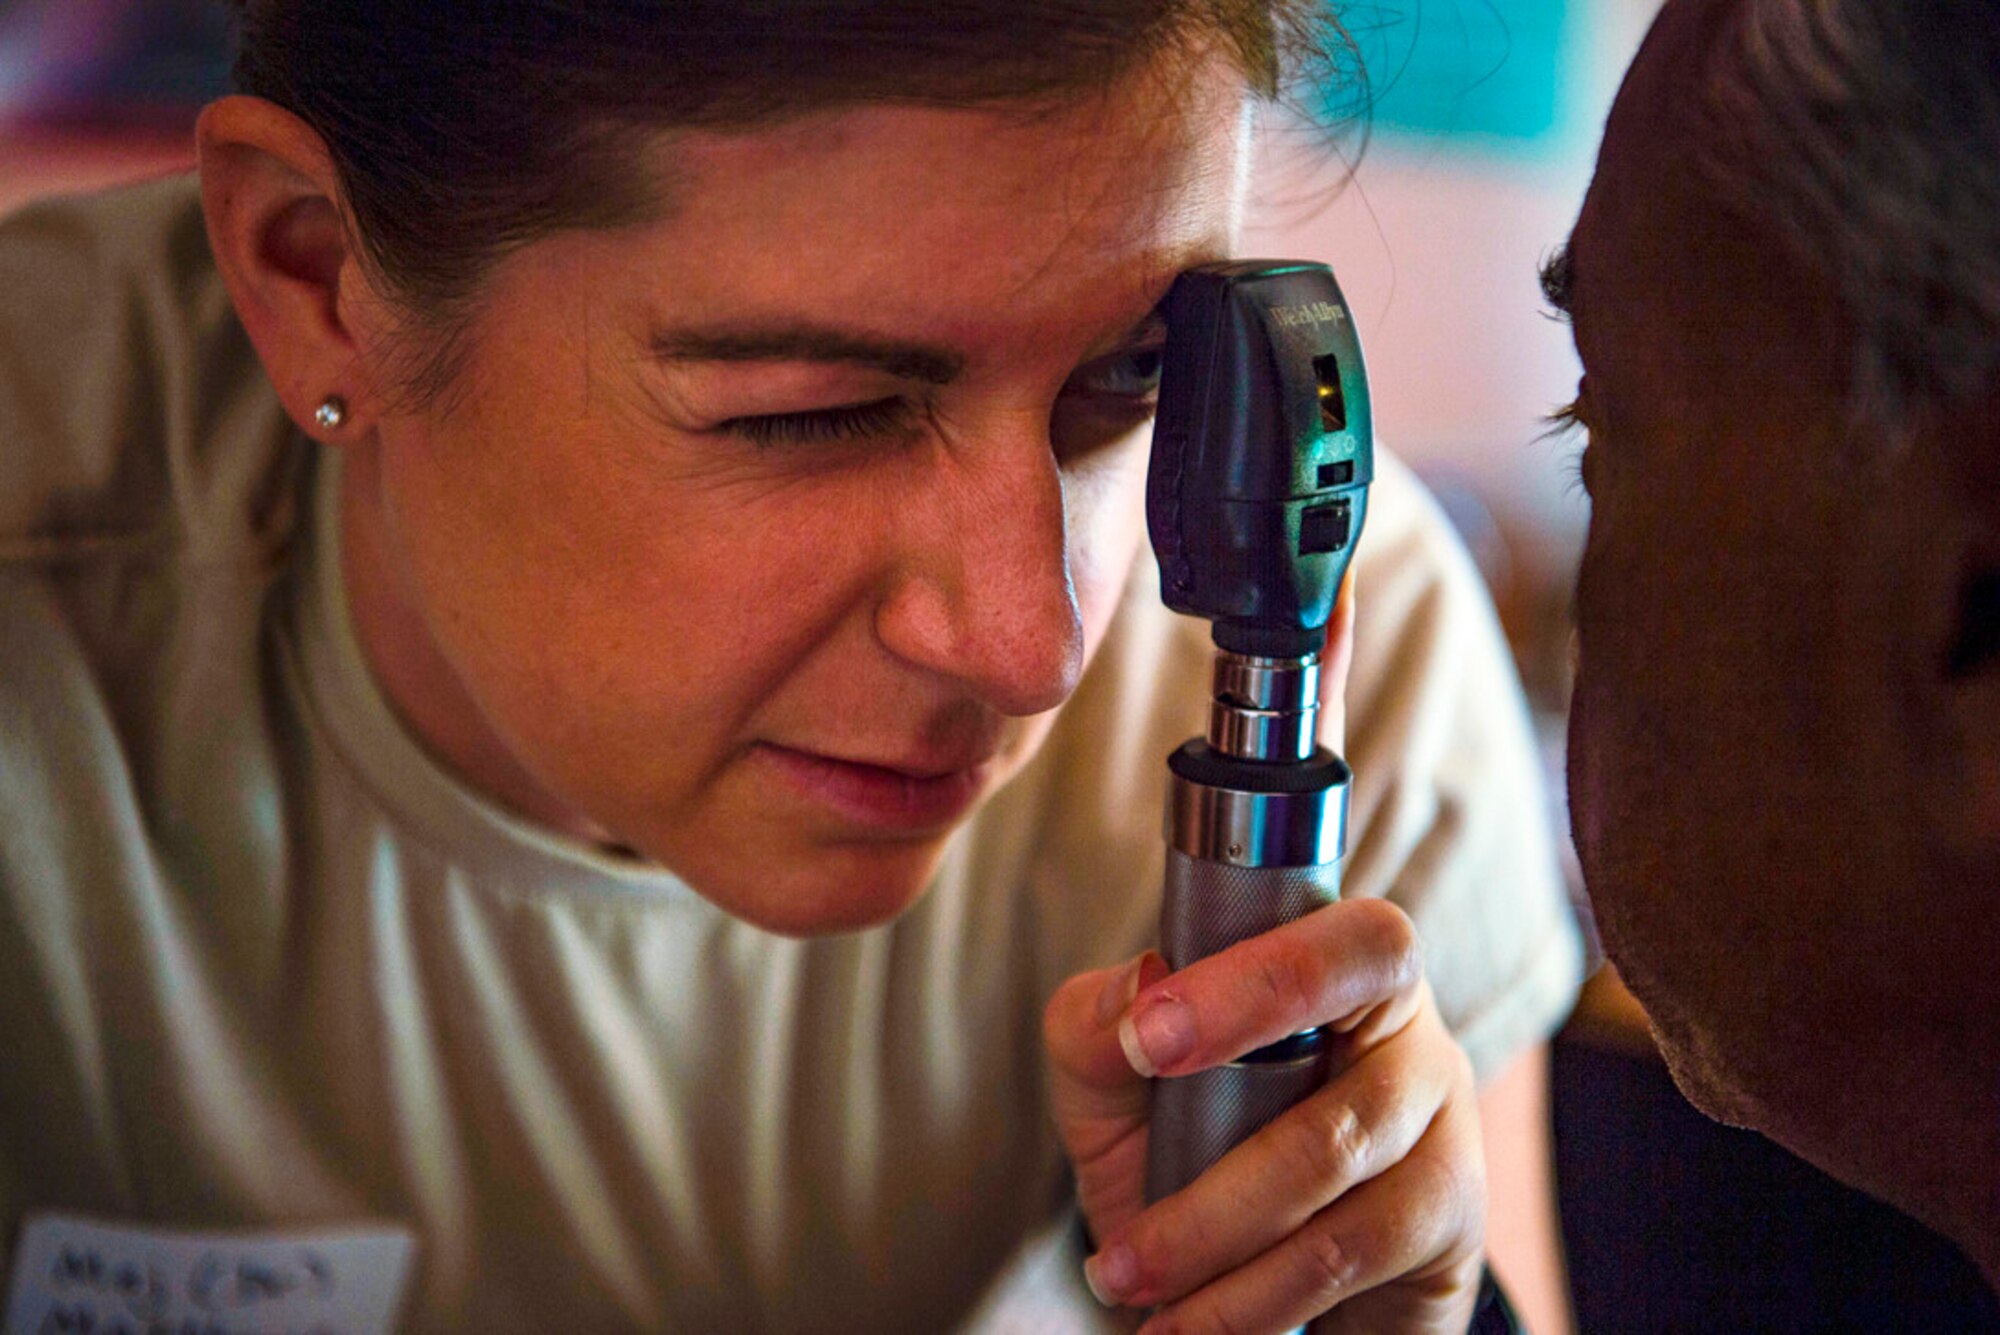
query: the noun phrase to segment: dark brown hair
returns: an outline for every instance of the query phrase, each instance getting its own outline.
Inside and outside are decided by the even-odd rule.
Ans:
[[[490,264],[515,246],[562,229],[615,226],[659,211],[658,183],[640,179],[630,150],[640,135],[664,129],[756,126],[815,109],[872,102],[967,105],[1048,101],[1107,85],[1161,52],[1218,41],[1257,90],[1274,97],[1293,72],[1327,66],[1341,47],[1329,8],[1301,0],[470,0],[451,4],[374,0],[237,0],[242,16],[236,86],[293,110],[324,137],[340,174],[364,252],[380,278],[441,348]],[[450,372],[443,352],[412,378],[437,386]]]

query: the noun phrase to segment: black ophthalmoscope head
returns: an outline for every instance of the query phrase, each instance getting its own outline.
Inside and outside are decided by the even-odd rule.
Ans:
[[[1327,622],[1362,528],[1373,469],[1372,415],[1361,349],[1347,305],[1329,268],[1313,262],[1244,260],[1191,268],[1178,277],[1165,302],[1167,337],[1148,481],[1148,529],[1162,572],[1162,599],[1175,611],[1209,619],[1217,646],[1233,653],[1263,658],[1301,658],[1323,650]]]

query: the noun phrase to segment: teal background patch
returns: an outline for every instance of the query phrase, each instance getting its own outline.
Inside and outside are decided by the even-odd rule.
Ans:
[[[1543,151],[1563,136],[1568,109],[1561,91],[1572,80],[1570,32],[1578,5],[1568,0],[1402,0],[1388,4],[1335,4],[1334,11],[1355,42],[1370,83],[1372,132],[1386,139],[1414,136],[1451,141],[1451,147],[1488,148],[1511,153]],[[1337,116],[1355,110],[1351,98],[1335,91],[1327,110]]]

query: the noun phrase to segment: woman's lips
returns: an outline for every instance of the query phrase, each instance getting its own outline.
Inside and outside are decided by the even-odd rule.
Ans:
[[[846,760],[765,742],[759,749],[792,787],[854,823],[894,832],[923,832],[951,825],[968,812],[982,794],[990,767],[989,759],[941,771],[928,767],[907,769]]]

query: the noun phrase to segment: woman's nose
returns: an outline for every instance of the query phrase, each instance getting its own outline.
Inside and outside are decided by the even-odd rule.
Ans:
[[[1077,686],[1083,659],[1081,622],[1068,567],[1061,473],[1043,432],[1034,448],[1026,441],[984,440],[961,451],[940,451],[929,460],[898,527],[904,536],[890,583],[876,609],[876,635],[889,652],[918,667],[954,679],[995,710],[1014,717],[1040,713],[1061,704]]]

